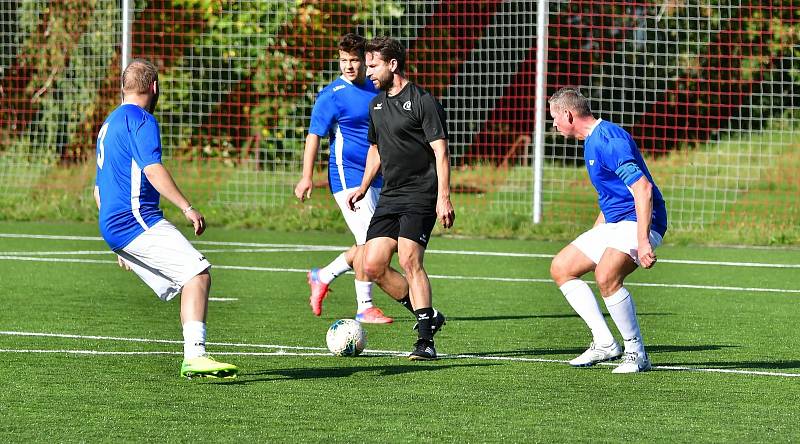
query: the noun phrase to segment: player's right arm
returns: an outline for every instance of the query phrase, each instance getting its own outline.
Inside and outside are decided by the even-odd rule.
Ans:
[[[99,188],[96,184],[93,191],[93,195],[98,209],[100,209],[101,204],[100,199],[100,195]]]
[[[104,139],[109,126],[106,122],[101,129],[98,138],[98,149],[97,147],[98,155],[97,161],[96,184],[93,190],[93,194],[98,210],[101,210],[101,203],[100,190],[97,181],[99,177],[101,168],[103,166],[105,154]],[[121,256],[117,255],[117,261],[119,266],[129,272],[131,269],[129,265]]]
[[[318,95],[312,110],[308,134],[305,141],[302,176],[300,180],[297,184],[294,191],[296,197],[302,201],[311,197],[311,193],[313,188],[313,173],[321,141],[321,135],[329,134],[331,127],[338,117],[338,108],[329,87],[322,90]]]
[[[306,138],[304,151],[302,176],[295,188],[294,193],[297,198],[302,202],[311,197],[313,186],[313,170],[320,144],[321,138],[318,134],[309,133]]]
[[[364,197],[372,182],[380,170],[381,164],[380,155],[378,151],[377,145],[371,143],[367,156],[364,174],[361,184],[358,189],[349,195],[348,194],[347,201],[348,207],[354,212],[356,203]]]

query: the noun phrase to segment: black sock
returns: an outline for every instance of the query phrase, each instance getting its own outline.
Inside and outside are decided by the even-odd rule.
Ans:
[[[403,299],[396,301],[399,303],[412,313],[412,314],[416,314],[412,305],[409,294],[408,296],[407,294]]]
[[[433,336],[432,325],[433,323],[434,311],[432,307],[418,309],[414,311],[418,324],[418,338],[433,342]]]

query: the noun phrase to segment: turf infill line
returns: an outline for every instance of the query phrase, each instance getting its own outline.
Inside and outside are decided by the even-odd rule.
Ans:
[[[277,349],[273,352],[232,352],[214,351],[212,355],[249,356],[308,356],[335,357],[322,347],[291,346],[267,344],[222,343],[206,342],[209,346],[253,348],[264,348]],[[111,351],[56,349],[0,349],[0,353],[22,353],[100,355],[180,355],[182,352],[164,351]],[[150,343],[182,344],[184,341],[158,339],[130,338],[106,336],[27,332],[0,331],[0,335],[17,336],[51,337],[73,339],[84,339]],[[795,373],[760,371],[731,369],[687,367],[679,366],[659,366],[655,365],[651,368],[656,371],[677,371],[711,373],[763,376],[799,378],[800,373]],[[553,359],[479,355],[463,354],[439,354],[440,359],[470,359],[494,361],[548,363],[554,363],[568,365],[568,361]],[[402,357],[408,356],[408,352],[388,350],[380,350],[366,349],[363,354],[369,356]],[[616,367],[615,363],[601,363],[597,365]],[[576,371],[587,371],[587,369],[576,369]],[[306,352],[300,350],[312,350]]]
[[[321,251],[342,251],[350,246],[324,245],[287,244],[247,242],[192,240],[193,244],[201,245],[247,247],[255,247],[259,249],[252,249],[236,251],[232,249],[228,252],[298,252]],[[788,264],[745,262],[719,261],[688,260],[676,259],[659,259],[660,263],[741,267],[774,268],[785,268],[800,269],[800,264]],[[427,249],[426,254],[441,254],[487,256],[532,258],[551,259],[555,255],[546,253],[524,253],[502,252],[458,250],[447,250]],[[0,238],[22,238],[56,240],[103,241],[102,237],[54,235],[45,235],[10,233],[0,233]],[[758,250],[765,248],[751,247],[746,247]],[[227,252],[222,250],[213,252]]]
[[[746,292],[779,293],[800,294],[800,289],[785,289],[750,287],[717,286],[709,285],[650,283],[626,282],[625,285],[631,287],[649,287],[672,288],[695,289]],[[519,283],[537,283],[552,284],[552,280],[543,278],[514,278],[483,276],[466,276],[429,274],[428,277],[432,279],[463,280],[470,280]],[[12,260],[42,262],[83,263],[106,264],[118,264],[114,261],[89,259],[53,258],[16,256],[0,256],[0,260]],[[226,265],[212,265],[213,269],[249,271],[277,272],[308,273],[308,269]]]

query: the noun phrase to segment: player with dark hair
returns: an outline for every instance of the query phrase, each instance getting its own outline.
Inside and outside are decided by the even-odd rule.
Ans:
[[[404,73],[405,49],[397,40],[387,37],[379,37],[369,42],[366,47],[367,75],[381,91],[370,103],[369,152],[363,181],[358,189],[348,197],[350,208],[356,208],[369,189],[369,185],[380,169],[383,173],[384,185],[368,230],[364,256],[364,269],[369,278],[390,294],[409,294],[400,302],[412,307],[417,320],[418,338],[409,358],[413,360],[428,360],[437,358],[433,337],[445,322],[445,316],[433,308],[430,283],[423,265],[423,257],[433,228],[438,218],[446,229],[451,227],[456,216],[450,200],[450,170],[445,113],[442,107],[430,93],[407,79]],[[396,251],[405,276],[389,267],[392,257]]]
[[[580,277],[593,270],[597,285],[607,308],[624,341],[623,363],[614,369],[612,373],[634,373],[650,370],[651,364],[645,349],[632,297],[623,284],[624,279],[639,267],[650,268],[656,263],[655,249],[661,244],[667,228],[667,213],[664,200],[651,175],[636,144],[629,133],[617,125],[594,117],[587,99],[575,88],[562,88],[549,99],[550,111],[555,127],[562,135],[584,140],[584,157],[590,179],[597,191],[600,211],[593,228],[581,235],[557,254],[551,263],[550,274],[567,300],[588,326],[593,336],[589,349],[569,363],[574,366],[584,367],[621,357],[623,353],[608,327],[590,287]]]
[[[133,271],[152,289],[161,300],[168,301],[181,293],[180,317],[184,339],[184,358],[180,373],[184,377],[209,377],[232,378],[239,372],[236,366],[214,360],[206,354],[206,316],[211,279],[209,271],[210,264],[163,215],[159,205],[161,194],[178,207],[192,224],[196,235],[201,235],[206,230],[206,223],[201,213],[188,202],[161,161],[162,150],[158,123],[153,115],[159,94],[158,74],[154,65],[147,60],[135,59],[125,69],[122,78],[123,103],[106,118],[97,136],[97,163],[94,195],[99,211],[99,225],[102,236],[113,251],[117,253],[119,266]]]
[[[383,324],[393,322],[372,301],[372,284],[365,275],[361,265],[368,226],[376,204],[383,179],[378,175],[371,182],[365,198],[355,212],[347,208],[346,197],[361,184],[369,146],[367,135],[369,124],[368,103],[378,93],[372,83],[366,80],[364,54],[365,38],[355,34],[345,34],[340,41],[338,47],[341,76],[320,91],[316,99],[311,116],[311,122],[305,145],[302,176],[294,191],[296,197],[302,201],[311,197],[313,186],[313,171],[322,136],[330,136],[330,153],[328,165],[328,182],[334,198],[341,210],[348,227],[355,237],[355,244],[322,269],[313,268],[307,275],[311,291],[309,300],[313,315],[321,316],[323,298],[327,296],[331,282],[342,274],[354,268],[357,311],[355,319],[361,322]]]

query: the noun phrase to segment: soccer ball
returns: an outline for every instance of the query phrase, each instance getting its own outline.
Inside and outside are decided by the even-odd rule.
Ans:
[[[327,346],[330,352],[336,356],[346,356],[350,357],[359,355],[366,348],[366,333],[362,328],[360,322],[353,319],[341,319],[334,322],[329,328],[327,332],[326,339]]]

